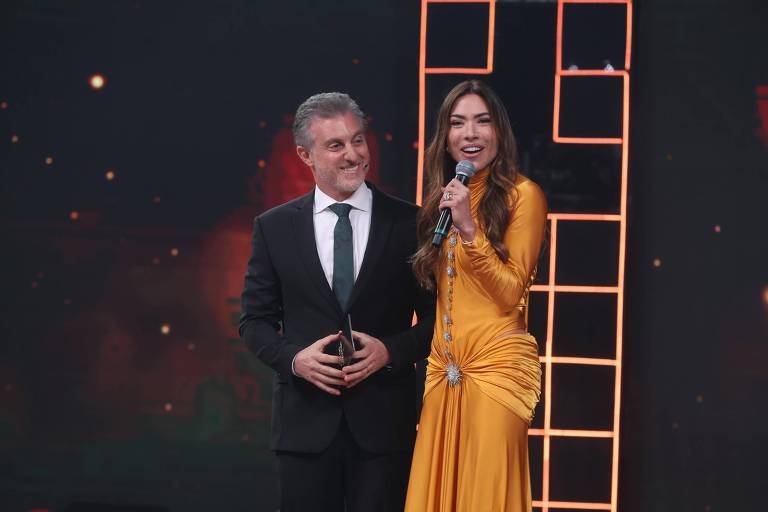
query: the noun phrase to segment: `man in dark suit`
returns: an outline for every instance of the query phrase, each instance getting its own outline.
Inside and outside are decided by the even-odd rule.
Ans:
[[[416,251],[415,206],[385,194],[364,181],[369,160],[363,113],[349,95],[325,92],[308,98],[297,110],[293,129],[297,152],[314,176],[316,187],[307,194],[258,216],[254,222],[253,251],[246,271],[240,332],[246,343],[263,362],[275,370],[271,446],[277,453],[281,490],[281,511],[398,511],[403,509],[418,414],[417,379],[414,363],[428,356],[434,323],[434,298],[418,287],[407,260]],[[338,342],[347,314],[351,318],[357,347],[353,363],[339,369]],[[412,326],[414,311],[419,321]]]

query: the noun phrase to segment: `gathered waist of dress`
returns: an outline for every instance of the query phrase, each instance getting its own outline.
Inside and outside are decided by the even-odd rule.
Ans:
[[[456,345],[444,344],[439,347],[434,343],[428,362],[425,386],[425,396],[439,387],[446,386],[450,389],[461,390],[465,384],[470,382],[484,393],[508,408],[529,423],[540,394],[541,370],[537,343],[534,337],[527,332],[517,333],[505,331],[490,338],[469,340],[463,346],[460,339]]]

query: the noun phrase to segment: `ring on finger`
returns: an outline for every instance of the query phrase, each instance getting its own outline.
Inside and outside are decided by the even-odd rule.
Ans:
[[[452,193],[448,191],[447,191],[443,193],[443,200],[450,200],[452,197]]]

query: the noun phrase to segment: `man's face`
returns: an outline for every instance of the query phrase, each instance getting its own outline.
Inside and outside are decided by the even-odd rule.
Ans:
[[[368,170],[369,162],[369,153],[361,123],[355,115],[349,112],[332,118],[316,118],[311,121],[308,132],[313,146],[309,149],[297,145],[297,152],[301,159],[311,168],[318,188],[329,196],[339,201],[346,199],[361,185]]]

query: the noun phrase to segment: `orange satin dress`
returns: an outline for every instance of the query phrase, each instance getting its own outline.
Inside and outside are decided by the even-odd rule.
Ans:
[[[461,512],[532,511],[528,458],[527,430],[540,395],[541,370],[536,341],[527,331],[526,311],[529,288],[533,280],[545,232],[547,208],[545,196],[535,183],[520,175],[509,197],[514,207],[504,240],[510,256],[506,262],[501,262],[480,228],[471,243],[464,243],[454,229],[444,243],[436,273],[438,296],[436,323],[428,364],[423,406],[412,464],[405,510],[411,512]],[[470,202],[472,215],[478,227],[477,208],[484,193],[488,169],[476,173],[470,182]]]

